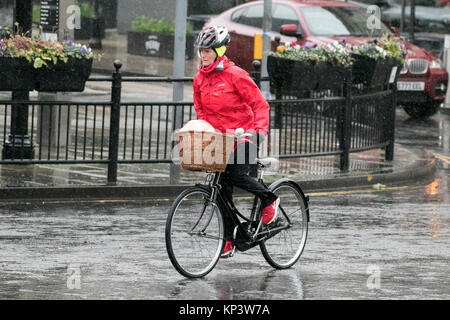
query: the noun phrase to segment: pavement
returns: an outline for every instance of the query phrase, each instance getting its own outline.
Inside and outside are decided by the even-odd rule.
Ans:
[[[107,185],[107,166],[102,164],[76,164],[64,165],[36,164],[34,165],[0,165],[0,202],[11,202],[63,200],[121,200],[145,198],[166,199],[173,198],[189,185],[205,181],[205,173],[181,171],[179,183],[170,185],[170,164],[119,164],[117,185]],[[278,167],[266,173],[265,180],[269,184],[277,179],[287,177],[297,181],[306,192],[364,187],[381,189],[386,186],[419,183],[430,178],[436,169],[436,163],[433,155],[423,150],[416,150],[396,143],[394,161],[385,161],[383,150],[373,150],[351,154],[349,172],[340,172],[338,166],[339,158],[335,156],[281,160]],[[112,61],[118,58],[123,61],[123,73],[167,76],[172,74],[173,61],[168,59],[135,56],[126,54],[126,37],[108,32],[109,37],[103,40],[104,56],[101,62],[94,62],[95,71],[101,73],[113,72]],[[172,99],[173,89],[171,84],[157,83],[123,83],[122,101],[168,101]],[[108,101],[111,87],[111,83],[88,82],[84,93],[72,93],[72,99],[79,101]],[[186,76],[194,76],[197,63],[195,59],[186,61]],[[192,101],[192,86],[184,86],[184,101]],[[31,99],[38,98],[37,91],[30,94]],[[1,93],[0,97],[6,99],[10,93]]]
[[[102,50],[97,52],[103,55],[101,61],[94,61],[93,66],[94,71],[109,74],[114,71],[113,63],[117,58],[122,62],[122,66],[121,70],[124,74],[133,75],[160,76],[173,76],[173,59],[168,59],[157,57],[132,55],[127,53],[127,34],[119,34],[113,30],[111,30],[106,32],[106,38],[102,40]],[[189,60],[185,60],[185,76],[190,77],[194,76],[198,68],[198,58],[194,54],[194,58]]]
[[[107,166],[102,164],[76,164],[66,165],[36,164],[34,165],[0,165],[0,202],[16,202],[65,200],[76,201],[97,200],[116,201],[138,199],[170,200],[175,197],[188,186],[205,181],[206,173],[181,170],[179,183],[170,184],[170,164],[120,164],[118,170],[118,180],[116,185],[107,185]],[[277,167],[269,169],[265,175],[265,182],[269,184],[280,178],[290,178],[297,182],[305,192],[340,191],[357,188],[383,189],[389,186],[396,186],[425,183],[431,179],[436,169],[436,162],[433,154],[420,150],[408,149],[396,143],[394,161],[385,161],[383,150],[373,150],[351,154],[349,172],[341,172],[338,167],[339,158],[334,156],[280,160]],[[243,190],[237,190],[236,194],[242,194]]]

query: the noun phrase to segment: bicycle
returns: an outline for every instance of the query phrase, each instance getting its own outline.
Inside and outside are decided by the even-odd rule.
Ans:
[[[305,195],[298,184],[287,178],[280,179],[271,184],[269,189],[281,198],[278,217],[274,222],[267,226],[262,225],[262,210],[259,199],[255,196],[249,218],[239,212],[232,202],[221,192],[221,172],[213,172],[208,174],[204,184],[198,184],[185,190],[174,200],[167,217],[165,233],[166,247],[170,260],[175,269],[182,275],[189,278],[196,278],[203,277],[213,270],[219,260],[225,244],[224,237],[224,214],[232,219],[234,227],[233,237],[235,246],[238,251],[246,251],[258,245],[266,261],[273,267],[277,269],[287,269],[294,265],[299,259],[305,247],[308,230],[309,216],[309,197]],[[272,159],[257,159],[256,163],[258,168],[258,180],[263,184],[264,169],[270,167]]]

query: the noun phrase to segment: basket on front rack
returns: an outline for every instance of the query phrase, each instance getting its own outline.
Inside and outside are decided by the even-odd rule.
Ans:
[[[226,168],[227,162],[230,155],[233,152],[236,139],[234,135],[229,135],[216,132],[188,131],[174,133],[178,144],[180,158],[182,167],[187,170],[194,171],[224,172]]]

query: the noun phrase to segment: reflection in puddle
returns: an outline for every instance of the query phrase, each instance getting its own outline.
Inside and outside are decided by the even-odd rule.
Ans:
[[[439,188],[440,180],[441,179],[437,178],[435,180],[426,186],[425,193],[427,195],[437,195],[439,192]]]
[[[282,271],[274,270],[260,273],[256,272],[239,272],[233,271],[216,273],[214,277],[209,276],[203,279],[196,279],[194,280],[184,279],[178,282],[171,293],[172,298],[179,299],[191,299],[195,300],[202,299],[213,299],[224,300],[241,299],[245,300],[250,299],[257,299],[284,300],[288,297],[295,300],[303,299],[303,286],[297,270],[294,269]]]

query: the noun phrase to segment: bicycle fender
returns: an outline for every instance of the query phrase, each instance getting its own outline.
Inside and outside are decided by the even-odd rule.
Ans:
[[[211,192],[211,188],[209,186],[201,184],[195,184],[195,188],[199,188],[210,193]]]
[[[273,191],[274,189],[283,183],[285,183],[289,184],[297,190],[303,198],[305,200],[307,217],[308,218],[308,222],[310,221],[309,204],[309,196],[305,195],[299,184],[292,180],[288,178],[282,178],[274,182],[269,186],[269,190]]]

